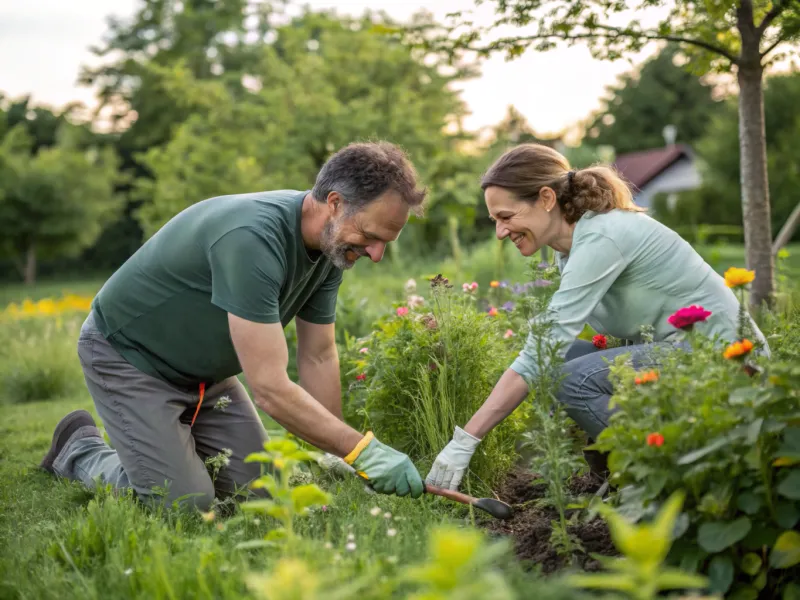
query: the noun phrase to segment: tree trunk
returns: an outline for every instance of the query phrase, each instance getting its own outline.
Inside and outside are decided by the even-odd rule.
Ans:
[[[24,270],[24,283],[27,285],[33,285],[36,280],[36,265],[37,267],[35,245],[36,244],[32,243],[27,248]]]
[[[772,251],[772,241],[766,153],[766,143],[763,101],[763,72],[756,44],[756,57],[749,61],[745,56],[745,48],[743,43],[742,60],[738,69],[737,77],[740,90],[739,105],[740,174],[741,182],[744,232],[747,269],[755,270],[756,276],[751,288],[750,309],[755,311],[765,303],[771,307],[774,291],[774,263]]]
[[[794,233],[800,224],[800,204],[799,202],[779,232],[773,243],[772,249],[773,257],[777,256],[778,252],[790,241]]]

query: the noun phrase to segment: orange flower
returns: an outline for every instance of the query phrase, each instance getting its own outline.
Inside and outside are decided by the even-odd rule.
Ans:
[[[723,355],[726,359],[738,358],[748,354],[752,350],[754,346],[752,342],[746,339],[732,343],[726,348]]]
[[[755,277],[755,272],[750,270],[735,267],[731,267],[725,272],[724,277],[727,287],[731,288],[743,286],[753,281]]]
[[[490,282],[490,287],[493,288],[498,288],[500,284],[499,281],[494,281],[494,280]]]
[[[646,439],[647,446],[655,446],[660,447],[664,444],[665,440],[664,436],[657,432],[649,433]]]
[[[493,317],[497,316],[498,312],[497,308],[495,307],[490,307],[490,309],[488,312],[488,316]]]
[[[635,378],[635,384],[638,385],[655,382],[660,378],[657,370],[653,370],[643,372]]]

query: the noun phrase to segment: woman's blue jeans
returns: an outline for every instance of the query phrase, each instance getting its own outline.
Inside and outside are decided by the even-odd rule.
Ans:
[[[609,367],[616,357],[625,354],[630,354],[630,360],[634,369],[639,369],[656,366],[664,352],[677,347],[676,343],[664,342],[625,346],[602,350],[595,347],[591,342],[584,340],[576,340],[566,352],[562,375],[564,375],[557,396],[568,414],[592,439],[596,439],[600,432],[608,426],[609,417],[616,411],[609,409],[609,402],[614,390],[609,380]]]

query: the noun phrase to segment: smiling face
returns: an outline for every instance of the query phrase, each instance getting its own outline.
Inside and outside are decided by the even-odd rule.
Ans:
[[[527,257],[533,255],[542,247],[549,243],[559,226],[560,213],[555,206],[555,195],[550,188],[544,188],[540,191],[539,199],[534,202],[520,200],[511,192],[501,187],[491,186],[485,190],[485,200],[490,216],[496,224],[496,232],[498,239],[510,238],[522,255]]]
[[[359,211],[351,213],[346,211],[340,197],[334,192],[328,198],[329,205],[332,209],[332,216],[324,226],[320,240],[320,250],[338,268],[345,270],[351,268],[360,257],[367,256],[374,262],[379,262],[382,258],[388,243],[396,240],[408,220],[410,210],[408,205],[397,192],[390,191],[385,193]]]

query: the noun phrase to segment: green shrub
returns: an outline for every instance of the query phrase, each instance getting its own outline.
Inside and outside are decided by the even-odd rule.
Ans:
[[[345,413],[354,425],[373,430],[380,440],[408,454],[424,470],[451,438],[456,425],[463,426],[486,399],[502,373],[512,362],[518,348],[517,338],[505,339],[504,334],[509,324],[507,316],[501,312],[494,317],[477,309],[475,296],[434,281],[426,305],[412,307],[407,314],[390,314],[377,321],[377,328],[364,343],[363,348],[353,349],[346,359],[350,367],[345,382],[351,389]],[[524,405],[486,437],[472,461],[471,470],[485,485],[495,484],[513,463],[517,438],[525,428],[529,405]]]
[[[800,368],[796,361],[764,363],[754,377],[749,377],[740,361],[724,359],[719,348],[706,338],[692,338],[692,352],[677,350],[661,357],[658,380],[636,385],[634,371],[620,357],[610,372],[616,390],[612,401],[619,409],[594,447],[608,452],[613,482],[620,486],[620,510],[634,520],[653,513],[674,491],[686,490],[687,496],[671,556],[682,568],[707,573],[713,591],[738,598],[779,597],[793,575],[787,569],[800,563],[800,541],[790,533],[800,520]]]
[[[48,318],[0,322],[0,400],[13,403],[20,403],[53,399],[79,392],[83,385],[82,371],[77,353],[76,345],[80,324],[78,319],[64,320]]]

